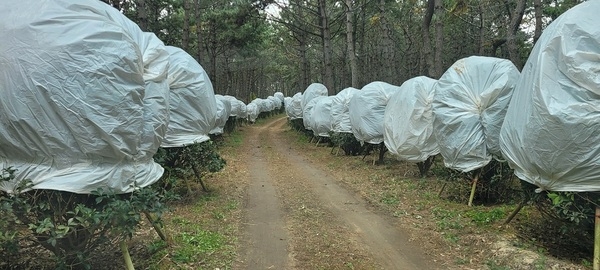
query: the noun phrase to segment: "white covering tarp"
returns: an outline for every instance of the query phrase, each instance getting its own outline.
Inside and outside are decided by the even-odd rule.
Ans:
[[[210,134],[217,135],[222,134],[225,125],[229,117],[231,109],[231,104],[229,99],[217,94],[215,98],[217,106],[216,120],[214,126],[209,133]]]
[[[268,100],[273,104],[273,109],[271,110],[277,110],[281,108],[283,100],[280,99],[273,96],[268,96],[267,99]]]
[[[329,133],[332,127],[331,108],[332,101],[335,96],[325,96],[317,99],[312,115],[313,120],[311,122],[313,132],[315,136],[325,137],[329,137]]]
[[[587,192],[600,190],[600,26],[600,18],[597,13],[600,9],[600,1],[588,1],[569,10],[554,21],[545,29],[530,55],[514,93],[500,135],[500,142],[503,154],[519,178],[536,185],[542,190]]]
[[[170,92],[170,98],[169,102],[170,112],[170,118],[165,138],[160,146],[166,148],[173,147],[180,147],[191,144],[204,142],[210,139],[208,135],[210,131],[215,124],[216,119],[217,107],[212,84],[207,74],[200,64],[191,56],[180,48],[168,46],[166,48],[170,55],[170,63],[168,77]]]
[[[256,102],[252,102],[248,104],[246,108],[247,108],[248,120],[251,122],[255,122],[259,114],[259,110],[258,106]]]
[[[390,153],[397,156],[401,159],[413,162],[420,162],[424,161],[429,157],[439,153],[439,149],[433,133],[433,124],[434,118],[432,105],[436,80],[423,76],[419,76],[406,81],[400,86],[400,90],[392,95],[386,107],[384,117],[384,142]]]
[[[302,98],[302,93],[296,93],[292,98],[291,102],[286,110],[287,115],[290,120],[294,120],[297,119],[302,118],[302,108],[301,104]]]
[[[223,95],[223,98],[229,101],[231,108],[229,116],[232,117],[238,117],[242,112],[242,104],[244,103],[240,103],[238,99],[232,96],[228,95]]]
[[[434,134],[438,143],[446,167],[466,172],[483,167],[491,161],[492,155],[500,156],[499,141],[499,134],[514,87],[520,75],[518,70],[509,60],[490,57],[474,56],[458,60],[443,74],[436,85],[433,104],[434,118]]]
[[[25,179],[31,180],[34,189],[52,189],[85,194],[100,188],[107,188],[120,193],[131,192],[137,187],[147,186],[159,179],[164,171],[152,158],[163,138],[167,128],[169,91],[167,79],[169,56],[162,43],[155,35],[143,32],[133,23],[115,9],[99,1],[89,0],[23,0],[6,2],[0,5],[0,35],[2,39],[0,47],[0,167],[5,168],[11,166],[17,170],[15,179],[0,186],[3,191],[13,192],[15,183]]]
[[[332,127],[332,131],[338,133],[352,133],[350,118],[349,113],[349,107],[350,101],[352,97],[359,89],[349,87],[344,89],[338,93],[333,97],[331,107]]]
[[[383,142],[383,122],[385,109],[390,97],[397,91],[399,91],[400,87],[383,82],[377,81],[365,85],[361,90],[356,92],[351,98],[349,106],[349,111],[352,133],[358,141],[373,144],[378,144]]]
[[[301,97],[302,118],[304,117],[305,109],[306,105],[314,98],[318,96],[328,96],[328,91],[324,84],[318,83],[313,83],[307,87],[303,93]]]
[[[313,130],[314,126],[315,126],[314,121],[314,117],[313,117],[315,106],[317,105],[317,101],[322,98],[324,98],[324,96],[317,96],[309,101],[303,109],[303,124],[306,130]]]
[[[273,96],[277,98],[283,103],[285,98],[285,95],[281,92],[275,92]]]

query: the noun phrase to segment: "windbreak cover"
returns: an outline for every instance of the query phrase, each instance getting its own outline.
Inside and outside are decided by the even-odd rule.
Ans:
[[[383,142],[383,122],[385,109],[390,97],[396,92],[400,90],[400,87],[383,82],[377,81],[365,85],[361,90],[356,92],[351,98],[349,106],[349,113],[351,124],[352,132],[358,141],[373,144],[378,144]]]
[[[256,102],[252,102],[247,105],[247,109],[248,119],[250,122],[255,122],[259,114],[259,110],[258,106]]]
[[[303,124],[306,130],[313,130],[314,126],[315,126],[314,111],[316,104],[317,106],[317,101],[322,98],[324,98],[324,96],[318,96],[309,101],[308,104],[304,107],[303,112],[304,110],[303,117]]]
[[[503,154],[519,178],[540,187],[540,190],[588,192],[600,190],[600,98],[600,74],[599,70],[600,48],[600,18],[597,13],[600,9],[600,1],[587,1],[572,8],[555,20],[545,29],[530,55],[514,93],[500,135],[500,143]]]
[[[446,167],[466,172],[483,167],[491,161],[492,155],[500,156],[499,141],[499,134],[514,87],[519,77],[519,71],[509,60],[489,57],[472,56],[458,60],[443,74],[436,85],[433,103],[434,121],[433,131],[439,146]]]
[[[17,170],[15,179],[1,184],[0,189],[12,194],[17,183],[25,179],[31,180],[33,189],[48,189],[87,194],[99,188],[107,188],[118,193],[126,193],[151,184],[159,179],[164,171],[152,158],[165,135],[168,121],[169,91],[167,79],[169,56],[163,44],[155,35],[143,32],[133,23],[115,9],[99,1],[89,0],[23,0],[6,2],[0,5],[0,34],[2,40],[0,47],[0,168],[12,167]]]
[[[302,118],[304,118],[305,110],[305,108],[310,101],[314,98],[318,96],[328,96],[328,91],[324,84],[318,83],[313,83],[307,87],[301,97]]]
[[[281,108],[283,100],[275,97],[273,96],[268,96],[267,99],[268,100],[273,104],[273,110],[277,109],[278,111]]]
[[[231,108],[229,115],[230,116],[235,117],[239,117],[240,114],[241,116],[242,110],[242,106],[241,106],[243,103],[238,102],[238,99],[232,96],[228,95],[224,95],[223,98],[229,101]]]
[[[283,104],[285,97],[284,99],[284,94],[281,92],[275,92],[274,95],[274,97],[278,98]]]
[[[331,107],[332,127],[332,131],[336,133],[352,133],[350,118],[349,113],[349,107],[350,101],[352,97],[359,89],[348,87],[339,92],[337,95],[333,96]]]
[[[171,147],[180,147],[206,141],[210,139],[208,135],[210,131],[215,124],[216,119],[217,107],[212,84],[207,74],[200,64],[191,56],[180,48],[168,46],[166,48],[170,55],[170,62],[168,78],[170,89],[170,120],[167,130],[167,134],[160,147],[168,148]]]
[[[302,108],[301,104],[302,98],[302,93],[296,93],[292,98],[291,102],[290,103],[286,109],[286,112],[290,120],[294,120],[297,119],[302,118]]]
[[[315,136],[326,137],[330,137],[329,133],[331,130],[332,123],[331,112],[331,106],[334,96],[328,96],[324,97],[321,97],[317,99],[315,106],[313,109],[312,115],[313,121],[311,121],[312,129]]]
[[[439,149],[433,133],[433,124],[434,118],[432,105],[436,80],[424,76],[420,76],[407,80],[400,86],[400,90],[392,95],[385,110],[384,119],[384,141],[387,148],[392,154],[397,156],[401,159],[413,162],[420,162],[424,161],[429,157],[439,153]]]
[[[231,105],[230,100],[221,95],[215,95],[215,98],[217,106],[216,120],[215,125],[209,134],[217,135],[222,134],[225,125],[229,117],[231,109]]]

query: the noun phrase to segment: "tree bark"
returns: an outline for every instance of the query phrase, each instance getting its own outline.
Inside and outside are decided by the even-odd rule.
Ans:
[[[196,32],[196,45],[197,43],[196,50],[196,60],[200,63],[201,63],[202,55],[202,48],[203,50],[202,42],[201,21],[201,10],[200,5],[202,0],[195,0],[195,8]]]
[[[434,14],[435,0],[427,0],[427,7],[423,23],[423,32],[422,36],[423,40],[423,57],[425,61],[423,69],[427,76],[434,78],[433,73],[434,60],[433,57],[432,48],[431,44],[430,31],[429,31],[433,15]]]
[[[519,29],[524,13],[526,4],[526,0],[519,0],[515,3],[517,4],[512,16],[512,17],[508,26],[507,37],[507,46],[509,57],[510,59],[517,68],[521,69],[522,65],[519,53],[519,50],[516,39],[516,35]]]
[[[350,68],[351,82],[351,86],[355,88],[359,88],[358,77],[358,69],[355,51],[354,46],[354,40],[353,33],[354,29],[353,20],[353,0],[346,0],[346,9],[347,7],[346,16],[346,33],[347,51],[347,55]]]
[[[535,44],[541,35],[542,31],[542,7],[541,0],[533,0],[534,5],[535,21],[535,28],[533,40],[534,44]]]
[[[142,31],[147,31],[148,27],[148,16],[146,8],[146,4],[145,0],[137,0],[137,14],[139,25]]]
[[[183,0],[183,12],[184,10],[183,19],[182,39],[181,48],[186,52],[189,48],[189,19],[190,12],[189,11],[190,7],[189,6],[189,0]]]
[[[332,66],[332,62],[331,35],[331,31],[329,25],[329,21],[326,4],[326,0],[319,0],[319,8],[321,20],[321,29],[323,48],[323,64],[324,68],[323,79],[323,84],[327,87],[329,96],[335,94],[333,73]]]
[[[382,64],[380,67],[383,80],[389,83],[396,83],[393,81],[395,78],[394,73],[395,69],[393,64],[394,54],[394,46],[393,41],[391,36],[391,32],[387,18],[386,11],[386,0],[380,0],[379,5],[379,14],[381,30],[381,39],[379,53],[380,51],[380,60]]]
[[[436,16],[436,24],[435,22],[436,30],[435,48],[434,63],[434,67],[432,75],[434,79],[439,79],[442,74],[442,66],[443,62],[442,57],[443,47],[444,49],[443,42],[443,23],[442,19],[443,11],[442,0],[435,0],[434,5],[435,12]]]

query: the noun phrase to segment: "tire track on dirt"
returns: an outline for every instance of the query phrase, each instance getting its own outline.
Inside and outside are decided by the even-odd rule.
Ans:
[[[246,212],[246,232],[245,239],[246,245],[244,253],[243,269],[257,270],[260,269],[288,269],[291,267],[288,258],[288,236],[285,227],[285,223],[276,191],[274,187],[272,178],[268,173],[268,165],[262,149],[266,146],[263,140],[259,136],[266,127],[251,126],[249,129],[257,129],[258,131],[249,130],[249,136],[242,151],[249,151],[248,168],[250,176],[245,210]]]
[[[281,118],[270,123],[262,133],[269,136],[263,135],[277,156],[285,160],[279,162],[287,163],[286,170],[292,171],[296,177],[293,181],[301,181],[307,186],[308,192],[313,193],[319,202],[321,208],[331,215],[331,225],[335,227],[335,220],[344,223],[345,235],[350,238],[346,244],[358,243],[359,246],[363,245],[374,259],[380,266],[373,265],[368,268],[399,269],[433,269],[437,268],[419,247],[409,241],[409,235],[391,224],[388,220],[369,210],[366,202],[339,185],[326,173],[305,160],[302,154],[290,147],[283,134],[286,129],[286,118]],[[360,253],[360,248],[356,251]]]

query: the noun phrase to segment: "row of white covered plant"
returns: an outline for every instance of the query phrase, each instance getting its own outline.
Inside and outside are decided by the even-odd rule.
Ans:
[[[362,143],[385,146],[397,158],[422,165],[440,153],[445,167],[472,175],[473,186],[469,202],[471,206],[476,185],[484,167],[494,159],[508,163],[518,178],[536,186],[536,192],[571,192],[590,200],[600,188],[600,70],[600,20],[594,11],[600,10],[600,1],[588,1],[571,9],[550,24],[537,41],[521,73],[509,60],[488,57],[472,56],[458,60],[437,80],[423,76],[410,79],[398,86],[379,81],[370,83],[359,89],[349,87],[332,96],[327,96],[327,90],[323,84],[313,83],[303,92],[285,98],[286,113],[291,121],[302,121],[304,128],[311,131],[315,137],[328,137],[346,133]],[[599,240],[597,229],[593,269],[600,269]],[[596,208],[596,214],[591,213],[587,218],[592,219],[595,215],[597,227],[600,215],[597,201],[592,201]]]

